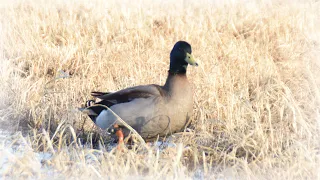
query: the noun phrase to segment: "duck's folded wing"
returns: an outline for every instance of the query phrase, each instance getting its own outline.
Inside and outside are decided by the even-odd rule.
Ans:
[[[103,92],[93,91],[92,93],[91,91],[91,96],[96,97],[97,97],[101,96],[110,94],[113,92]]]
[[[113,93],[105,92],[92,92],[92,95],[97,98],[96,99],[87,101],[85,107],[86,105],[85,112],[83,109],[82,111],[87,114],[88,114],[91,119],[95,122],[96,117],[104,110],[107,108],[98,105],[103,105],[108,107],[110,108],[115,105],[130,102],[136,99],[145,99],[151,97],[156,97],[163,96],[165,92],[160,86],[156,85],[146,85],[144,86],[137,86],[121,90]]]
[[[99,96],[94,96],[97,98],[95,102],[97,104],[101,104],[110,107],[116,104],[128,102],[138,98],[148,98],[154,96],[154,97],[159,96],[163,96],[164,92],[164,91],[160,86],[156,85],[146,85],[144,86],[138,86],[125,89],[112,93],[107,93],[93,92],[96,94],[102,94]]]
[[[96,100],[93,105],[88,107],[86,112],[89,116],[97,125],[103,129],[108,127],[115,122],[116,118],[113,113],[115,113],[126,120],[128,124],[132,126],[136,124],[137,117],[142,118],[146,118],[150,116],[157,105],[155,100],[164,95],[165,91],[161,87],[157,85],[149,85],[145,86],[138,86],[130,88],[125,89],[114,93],[104,94],[102,96],[98,96]],[[104,105],[111,109],[112,112],[106,108],[99,105]]]

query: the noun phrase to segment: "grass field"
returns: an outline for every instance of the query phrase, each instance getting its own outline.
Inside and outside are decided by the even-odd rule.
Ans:
[[[99,0],[89,1],[17,0],[12,2],[1,0],[0,31],[0,128],[2,132],[0,148],[0,173],[3,178],[62,179],[66,178],[83,179],[107,178],[112,179],[211,179],[320,179],[320,133],[320,2],[308,1],[230,1],[223,3],[215,1],[175,1],[115,0],[105,1]],[[90,90],[114,91],[130,86],[153,83],[163,84],[166,79],[169,62],[169,52],[177,40],[186,40],[192,45],[194,57],[198,60],[199,68],[188,68],[188,78],[192,82],[194,91],[194,114],[187,130],[167,138],[168,146],[158,147],[138,141],[132,149],[120,151],[109,146],[110,138],[94,126],[90,119],[77,110],[90,96]]]

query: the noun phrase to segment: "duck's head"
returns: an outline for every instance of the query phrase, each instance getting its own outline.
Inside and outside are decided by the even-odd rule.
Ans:
[[[182,74],[186,73],[186,71],[188,64],[192,65],[193,66],[198,66],[198,64],[195,60],[192,55],[192,51],[191,46],[190,44],[184,41],[178,41],[174,46],[170,54],[170,67],[169,72],[171,73],[178,74]]]

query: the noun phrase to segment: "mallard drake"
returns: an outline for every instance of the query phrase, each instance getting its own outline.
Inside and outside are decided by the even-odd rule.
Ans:
[[[174,46],[170,54],[170,66],[166,82],[163,86],[154,84],[137,86],[124,89],[113,93],[103,92],[92,92],[91,95],[95,97],[95,100],[89,100],[86,104],[87,113],[94,123],[102,129],[112,128],[115,123],[116,130],[123,129],[124,136],[128,135],[129,131],[119,122],[114,114],[115,113],[123,120],[140,134],[141,137],[145,139],[151,139],[159,136],[162,137],[177,132],[182,131],[192,114],[193,100],[193,93],[187,78],[186,73],[188,64],[195,66],[199,66],[198,65],[192,55],[192,50],[190,44],[184,41],[178,41]],[[107,106],[108,108],[102,107]]]

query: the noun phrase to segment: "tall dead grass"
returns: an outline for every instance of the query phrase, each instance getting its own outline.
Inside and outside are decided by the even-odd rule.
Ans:
[[[2,156],[6,161],[6,168],[1,175],[10,177],[57,178],[85,178],[108,177],[112,179],[134,176],[138,179],[142,178],[169,179],[198,179],[207,178],[222,179],[231,178],[254,179],[310,179],[319,178],[319,120],[320,87],[319,10],[319,2],[240,1],[223,3],[204,1],[195,3],[187,0],[177,2],[143,1],[45,1],[38,0],[9,2],[1,4],[1,93],[0,112],[7,129],[11,128],[15,131],[28,128],[23,131],[24,135],[18,134],[9,138],[1,146]],[[159,150],[155,147],[144,146],[137,143],[133,149],[122,152],[107,151],[109,138],[98,132],[88,118],[76,110],[89,98],[90,90],[114,91],[130,86],[153,83],[164,84],[169,62],[169,53],[174,43],[179,40],[187,40],[192,46],[194,55],[198,60],[201,67],[188,69],[188,76],[194,87],[194,117],[187,131],[170,137],[169,141],[177,145]],[[49,153],[50,158],[39,159],[39,153]],[[100,142],[100,150],[92,148]]]

